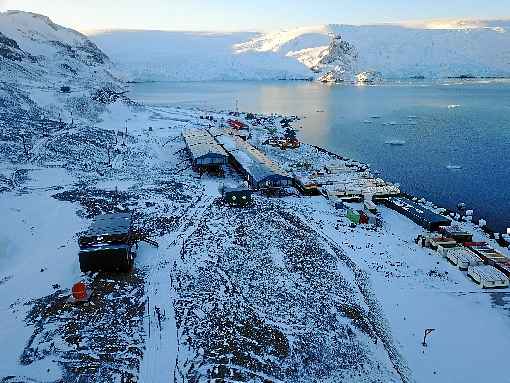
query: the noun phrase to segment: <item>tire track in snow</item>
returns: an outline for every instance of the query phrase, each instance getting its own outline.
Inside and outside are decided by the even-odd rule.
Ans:
[[[174,373],[178,350],[177,332],[174,307],[175,291],[172,284],[172,277],[174,261],[179,257],[181,246],[195,230],[202,217],[213,201],[215,197],[206,195],[200,198],[197,205],[183,214],[187,218],[176,231],[164,237],[160,242],[160,247],[155,251],[147,251],[147,258],[144,267],[147,273],[145,293],[147,298],[146,302],[144,322],[145,336],[145,350],[140,370],[139,381],[143,383],[159,383],[175,381]]]

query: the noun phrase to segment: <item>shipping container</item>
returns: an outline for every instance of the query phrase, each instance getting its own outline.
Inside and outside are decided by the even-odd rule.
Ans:
[[[397,197],[393,197],[388,199],[386,203],[388,207],[396,211],[410,219],[417,224],[430,231],[438,231],[443,226],[447,226],[451,225],[451,220],[426,208],[425,207],[406,198]]]
[[[334,203],[334,205],[336,210],[341,210],[345,208],[345,203],[344,205],[343,201],[339,200]]]
[[[477,283],[483,288],[503,288],[509,286],[509,280],[506,275],[505,275],[494,267],[489,265],[483,265],[481,266],[470,266],[468,269],[468,275]]]
[[[100,215],[95,218],[87,232],[79,238],[79,245],[80,249],[79,256],[80,268],[82,272],[95,271],[115,271],[126,272],[130,271],[133,265],[135,254],[133,247],[136,242],[136,237],[133,231],[131,214],[127,213]]]
[[[429,236],[426,239],[425,244],[426,242],[426,247],[432,248],[434,250],[438,250],[438,252],[440,248],[447,248],[454,247],[458,245],[456,241],[451,238]]]
[[[360,224],[367,224],[369,223],[369,219],[367,213],[363,211],[359,211],[360,218],[359,221]]]
[[[360,222],[360,213],[357,211],[353,209],[349,209],[347,212],[346,217],[352,222],[356,224],[359,224]]]
[[[441,227],[440,232],[444,234],[446,236],[455,239],[457,242],[462,243],[467,242],[471,242],[473,238],[473,235],[457,226],[443,226],[445,227]]]
[[[453,265],[458,266],[460,270],[467,270],[471,266],[478,266],[483,264],[482,259],[478,257],[475,253],[464,247],[455,247],[451,248],[447,248],[444,255]]]
[[[368,219],[368,224],[373,225],[378,225],[379,223],[379,218],[373,213],[367,210],[364,211],[364,212]]]

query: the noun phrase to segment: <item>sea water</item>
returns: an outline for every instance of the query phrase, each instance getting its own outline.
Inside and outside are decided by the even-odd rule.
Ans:
[[[403,190],[454,210],[460,201],[475,212],[475,218],[484,218],[496,231],[505,232],[510,222],[510,80],[465,81],[450,80],[442,81],[391,82],[374,86],[328,85],[313,82],[287,81],[172,82],[133,84],[129,96],[148,105],[195,107],[208,110],[239,110],[244,112],[289,114],[302,117],[294,127],[299,128],[299,137],[305,142],[321,146],[350,158],[370,164],[373,170],[378,170],[383,178],[400,184]]]

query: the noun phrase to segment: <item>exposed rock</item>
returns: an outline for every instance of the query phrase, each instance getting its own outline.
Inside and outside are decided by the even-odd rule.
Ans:
[[[89,55],[88,56],[89,61],[95,64],[99,65],[107,63],[109,59],[106,54],[105,54],[93,43],[90,40],[86,39],[88,40],[84,40],[83,45],[77,48],[79,49]]]
[[[3,117],[15,121],[29,114],[38,121],[42,115],[54,121],[64,120],[72,125],[79,124],[81,119],[97,121],[98,112],[104,108],[104,104],[110,103],[120,99],[123,83],[116,75],[109,59],[100,49],[85,36],[71,29],[59,26],[46,17],[26,12],[13,11],[0,13],[0,105],[7,116]],[[52,92],[66,94],[61,103],[56,103],[42,106],[32,99],[32,94],[21,89],[22,84]],[[107,87],[111,92],[104,92]]]
[[[317,64],[312,67],[312,70],[320,75],[318,80],[322,82],[331,82],[336,83],[346,81],[352,81],[358,61],[358,51],[353,45],[346,41],[339,35],[332,35],[332,39],[329,47],[319,54],[319,58]]]
[[[109,104],[114,103],[118,100],[123,98],[125,92],[118,92],[108,87],[106,87],[96,90],[92,96],[92,99],[102,104]]]
[[[0,57],[3,57],[12,61],[21,61],[23,57],[22,51],[20,49],[16,41],[9,38],[0,32]]]
[[[374,71],[363,71],[365,72],[361,72],[356,75],[356,83],[359,84],[373,84],[378,83],[382,81],[382,75],[380,72]]]

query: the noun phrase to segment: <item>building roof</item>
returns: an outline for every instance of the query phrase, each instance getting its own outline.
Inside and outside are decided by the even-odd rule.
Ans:
[[[184,130],[182,134],[189,150],[194,161],[200,158],[210,155],[217,157],[223,157],[228,158],[228,154],[218,143],[212,136],[210,133],[205,130],[197,129],[190,129]]]
[[[216,140],[222,144],[242,167],[253,179],[257,183],[269,178],[282,178],[291,179],[291,177],[272,161],[267,156],[257,149],[239,137],[233,136],[222,135],[215,138]]]
[[[200,143],[195,145],[188,147],[194,160],[207,156],[212,156],[228,158],[228,155],[226,151],[218,145],[212,145],[209,143]]]
[[[129,232],[132,225],[132,219],[130,213],[119,213],[117,214],[109,214],[96,216],[94,220],[86,234],[88,236],[96,236],[116,234],[126,234]]]
[[[451,224],[451,220],[424,207],[408,199],[397,197],[399,198],[390,198],[390,201],[404,210],[410,213],[431,224],[442,224],[449,225]]]
[[[232,136],[234,136],[245,137],[249,135],[249,132],[245,130],[238,130],[230,128],[221,128],[213,127],[208,129],[209,133],[215,138],[222,135],[226,134]]]

